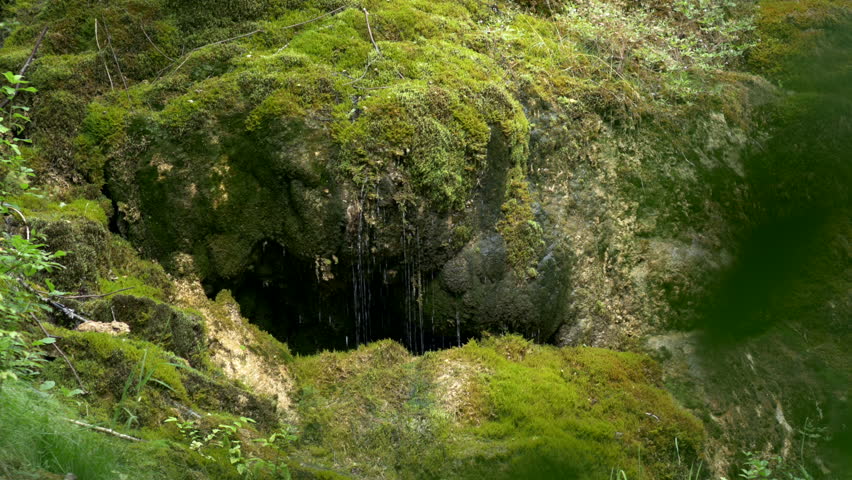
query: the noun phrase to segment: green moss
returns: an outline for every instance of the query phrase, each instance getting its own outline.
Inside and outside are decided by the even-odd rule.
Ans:
[[[156,424],[164,418],[165,411],[156,411],[166,403],[169,396],[186,404],[189,399],[180,371],[176,366],[176,358],[153,344],[121,337],[115,337],[107,334],[56,329],[62,340],[62,347],[74,360],[76,368],[87,389],[114,404],[128,399],[128,393],[125,389],[130,378],[130,395],[137,395],[141,412],[147,417],[143,419],[143,424]],[[145,383],[142,389],[137,389],[137,381],[141,372],[153,374],[152,378],[160,381]],[[64,380],[67,384],[73,377],[69,374]],[[61,369],[68,368],[63,365],[57,367]]]
[[[659,389],[660,372],[651,359],[638,355],[588,348],[561,350],[533,345],[515,336],[488,340],[480,345],[471,342],[461,351],[481,362],[495,374],[487,380],[492,419],[473,429],[478,435],[510,445],[517,451],[510,461],[510,470],[524,476],[534,472],[573,472],[579,478],[597,478],[614,468],[626,470],[629,478],[678,478],[677,467],[673,467],[674,438],[678,438],[682,455],[693,458],[700,452],[704,434],[700,423],[676,405],[671,397]],[[640,448],[643,452],[641,463],[634,455]]]
[[[126,136],[124,128],[128,118],[128,111],[121,107],[96,102],[88,105],[88,112],[83,121],[80,132],[75,141],[77,151],[75,156],[76,166],[92,183],[98,186],[102,185],[104,181],[104,166],[106,162],[106,153],[122,144]]]
[[[167,298],[162,289],[152,286],[144,280],[138,277],[123,275],[111,277],[114,279],[104,278],[100,278],[98,283],[100,291],[107,293],[126,290],[136,296],[149,298],[161,301],[165,301]]]
[[[106,252],[109,260],[109,270],[99,278],[100,290],[105,293],[132,287],[131,294],[135,296],[147,297],[164,303],[172,298],[173,284],[164,270],[158,263],[139,258],[139,254],[128,241],[116,236],[111,236],[109,243],[109,247]]]
[[[387,171],[400,168],[407,173],[409,185],[418,194],[430,200],[439,209],[458,209],[471,194],[477,173],[484,165],[487,147],[491,135],[489,124],[500,123],[513,143],[524,142],[525,120],[520,121],[520,127],[509,122],[519,115],[523,119],[518,106],[502,94],[499,88],[470,92],[474,96],[482,95],[482,103],[472,105],[465,101],[465,90],[457,91],[450,88],[457,79],[449,77],[446,87],[431,86],[427,83],[411,82],[369,96],[345,114],[350,118],[339,120],[335,126],[335,138],[344,149],[342,169],[352,175],[357,184],[373,184]],[[454,65],[454,71],[467,71],[463,65]],[[340,109],[338,115],[345,113]],[[439,75],[445,72],[433,72]]]
[[[210,367],[207,349],[207,336],[201,316],[181,311],[147,298],[132,296],[132,291],[106,298],[85,306],[85,311],[92,320],[107,323],[116,320],[129,324],[131,337],[150,342],[187,360],[195,368],[202,369]]]
[[[501,208],[503,215],[502,219],[497,223],[496,228],[505,241],[509,265],[513,268],[519,279],[533,278],[538,275],[533,267],[544,247],[543,234],[541,227],[536,221],[532,208],[532,200],[528,184],[520,167],[516,167],[510,170],[506,198]]]
[[[91,291],[96,286],[98,275],[103,271],[105,264],[102,254],[106,249],[108,234],[102,224],[83,218],[71,216],[56,220],[44,220],[37,217],[31,219],[31,229],[46,236],[46,249],[50,251],[63,251],[68,253],[61,260],[63,267],[51,273],[51,278],[58,289],[65,291]]]
[[[299,99],[286,90],[281,90],[274,93],[268,97],[252,111],[246,121],[246,129],[250,132],[257,130],[262,122],[280,118],[289,118],[303,115],[304,111],[300,105]]]
[[[72,91],[56,88],[43,90],[33,97],[32,106],[33,111],[39,112],[38,119],[32,124],[33,156],[29,162],[36,173],[38,179],[48,175],[63,174],[76,167],[71,162],[75,155],[75,145],[72,137],[84,120],[89,99]],[[97,195],[90,195],[89,198],[93,198]]]
[[[796,75],[790,67],[807,56],[813,55],[818,46],[826,39],[827,31],[835,28],[852,18],[848,5],[839,0],[809,0],[801,2],[791,2],[771,0],[760,2],[757,19],[757,34],[761,40],[748,52],[748,60],[750,67],[761,73],[778,78],[786,79]]]
[[[55,201],[45,196],[23,195],[18,197],[8,198],[6,201],[20,207],[26,216],[46,221],[58,221],[73,218],[78,218],[88,220],[106,228],[108,223],[108,217],[104,208],[108,203],[107,199],[91,200],[79,198],[68,203]]]
[[[78,95],[86,95],[91,87],[91,80],[98,65],[98,56],[94,53],[88,52],[79,54],[63,55],[53,55],[40,57],[36,66],[33,70],[30,80],[38,89],[47,91],[54,90],[66,90],[71,91]]]
[[[127,233],[149,256],[169,265],[175,252],[193,253],[201,276],[234,276],[245,271],[248,252],[259,242],[272,238],[304,258],[341,252],[343,240],[336,227],[355,191],[365,192],[366,202],[393,200],[400,210],[443,213],[465,210],[477,196],[490,166],[504,162],[488,155],[505,156],[528,173],[531,131],[536,130],[537,145],[563,149],[566,158],[600,134],[604,122],[615,127],[635,128],[642,118],[677,112],[675,106],[713,96],[732,118],[745,116],[724,93],[730,80],[712,77],[703,66],[710,62],[693,48],[707,33],[691,23],[689,45],[679,40],[682,17],[599,2],[568,8],[558,15],[542,16],[540,11],[502,4],[495,10],[476,2],[416,2],[367,4],[379,53],[370,39],[361,5],[294,27],[334,8],[323,1],[296,5],[249,1],[226,6],[216,17],[190,18],[175,9],[193,2],[176,1],[120,7],[97,6],[120,49],[131,87],[127,93],[117,88],[90,105],[75,142],[56,142],[74,150],[75,168],[97,186],[106,178],[128,224]],[[63,22],[45,55],[43,81],[48,84],[78,65],[85,73],[78,83],[91,96],[108,91],[93,43],[94,21],[79,14],[79,0],[46,7],[38,19],[27,15],[16,39],[31,39],[35,23],[50,19]],[[535,224],[522,200],[505,205],[512,218],[502,225],[519,276],[532,277]],[[4,52],[10,60],[21,55],[13,41]],[[501,134],[506,148],[488,149]],[[544,152],[535,161],[549,164],[553,156]],[[75,83],[65,100],[73,100],[79,86]],[[253,35],[220,42],[259,28]],[[151,39],[138,35],[140,24]]]
[[[605,478],[613,468],[625,470],[630,478],[676,478],[685,473],[677,462],[674,442],[677,437],[682,458],[695,459],[701,450],[704,437],[703,425],[682,409],[661,388],[660,369],[646,356],[590,348],[564,349],[536,345],[517,336],[487,338],[483,342],[412,358],[393,342],[379,342],[348,353],[328,353],[296,359],[297,378],[302,389],[299,401],[304,447],[315,450],[319,446],[337,452],[336,465],[345,469],[361,468],[376,472],[390,461],[401,478],[426,474],[442,478],[482,478],[486,473],[493,478]]]

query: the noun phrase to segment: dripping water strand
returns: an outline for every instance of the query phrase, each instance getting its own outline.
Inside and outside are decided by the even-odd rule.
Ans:
[[[461,348],[461,344],[460,323],[460,318],[458,310],[456,312],[456,326],[457,346]]]
[[[368,235],[365,231],[365,222],[363,208],[365,197],[363,190],[359,203],[357,225],[356,248],[356,259],[352,267],[353,293],[353,302],[355,318],[355,343],[356,347],[370,340],[370,313],[371,299],[370,290],[367,282],[370,266],[365,264],[365,256],[368,243]]]
[[[422,271],[421,247],[420,242],[419,229],[415,228],[416,250],[416,279],[417,295],[416,299],[419,330],[420,332],[419,338],[420,342],[418,353],[422,354],[425,350],[424,343],[423,312],[423,294]]]

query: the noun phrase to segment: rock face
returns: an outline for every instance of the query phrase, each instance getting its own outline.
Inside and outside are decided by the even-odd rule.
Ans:
[[[104,322],[86,321],[79,325],[76,330],[83,332],[95,332],[104,333],[115,336],[130,333],[130,327],[126,323],[114,321],[108,323]]]
[[[31,21],[55,25],[32,72],[41,87],[61,86],[76,101],[105,93],[86,107],[85,119],[71,129],[73,173],[105,188],[116,207],[115,226],[149,257],[158,259],[170,272],[201,277],[209,295],[230,288],[248,316],[301,351],[349,345],[389,336],[418,351],[458,342],[484,330],[517,332],[545,341],[619,346],[650,326],[688,323],[696,284],[726,261],[722,203],[743,194],[741,154],[749,146],[755,98],[769,98],[772,90],[755,78],[738,74],[716,75],[704,52],[682,52],[666,43],[683,30],[717,48],[699,22],[674,9],[653,20],[660,29],[640,34],[630,9],[609,4],[607,13],[587,7],[556,16],[535,6],[535,15],[510,4],[500,7],[448,2],[367,5],[370,16],[345,4],[284,8],[258,1],[212,20],[186,18],[183,5],[166,2],[148,10],[95,7],[109,26],[130,89],[111,91],[105,73],[119,74],[93,40],[75,32],[93,26],[91,17],[76,17],[74,1],[45,11]],[[29,37],[22,29],[7,41],[5,62],[10,63]],[[617,27],[637,31],[637,44],[593,33]],[[73,108],[55,92],[41,110]],[[79,83],[66,83],[63,68],[81,72]],[[140,41],[130,25],[141,25],[151,39]],[[606,65],[593,58],[621,52]],[[375,46],[368,35],[366,17],[373,23]],[[684,67],[690,77],[675,78]]]

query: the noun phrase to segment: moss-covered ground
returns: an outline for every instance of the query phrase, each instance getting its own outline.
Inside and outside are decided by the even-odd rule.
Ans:
[[[648,357],[593,348],[561,348],[536,345],[518,336],[488,337],[461,347],[415,357],[395,341],[382,341],[350,351],[295,357],[269,335],[242,333],[240,347],[291,371],[294,378],[288,412],[276,408],[275,400],[228,378],[228,371],[215,361],[215,342],[228,343],[242,320],[232,316],[233,300],[224,295],[218,300],[196,299],[181,310],[168,304],[179,301],[181,286],[139,274],[154,267],[129,250],[121,257],[109,248],[91,251],[94,273],[113,271],[137,278],[142,288],[67,303],[96,321],[120,320],[130,324],[130,335],[116,336],[47,325],[76,369],[87,394],[64,396],[80,386],[61,357],[45,364],[37,383],[4,386],[1,395],[10,396],[9,425],[29,422],[27,436],[8,435],[1,442],[10,452],[35,442],[57,452],[56,460],[35,452],[6,465],[7,475],[97,469],[90,478],[141,468],[152,478],[242,478],[230,464],[226,451],[214,445],[202,449],[208,459],[193,449],[169,417],[195,422],[193,428],[205,433],[245,415],[258,421],[239,430],[245,457],[283,460],[296,478],[593,478],[622,470],[631,478],[680,478],[691,462],[700,462],[705,427],[662,389],[660,368]],[[61,430],[71,449],[44,440],[33,424],[58,415],[109,428],[144,439],[140,445],[60,423],[49,428]],[[59,204],[21,201],[31,222],[62,226],[71,231],[94,220],[87,216],[52,218]],[[296,430],[296,438],[284,451],[267,450],[255,442],[282,427]],[[101,224],[91,231],[108,245],[117,243]],[[80,233],[67,242],[79,250],[93,241]],[[88,460],[85,449],[105,449],[102,463]],[[14,409],[28,395],[34,405],[29,416]],[[54,322],[71,327],[68,320],[54,313]],[[37,387],[47,381],[57,385],[41,393]],[[277,478],[268,471],[258,478]],[[170,287],[150,290],[156,284]],[[101,288],[117,285],[101,282]]]
[[[613,471],[624,470],[630,478],[681,478],[689,467],[688,462],[698,462],[704,438],[703,425],[674,402],[660,387],[659,367],[647,357],[592,348],[555,348],[535,345],[517,336],[489,338],[460,347],[412,358],[400,345],[385,340],[347,353],[330,353],[296,359],[302,437],[297,455],[334,466],[355,476],[398,478],[606,478]],[[676,438],[684,464],[677,463]]]

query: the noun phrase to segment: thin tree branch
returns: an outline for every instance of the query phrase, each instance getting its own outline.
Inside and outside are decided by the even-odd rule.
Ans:
[[[122,81],[126,95],[130,102],[130,96],[128,91],[128,87],[126,79],[122,71],[119,60],[114,47],[112,41],[111,35],[109,31],[108,26],[104,20],[104,28],[107,38],[107,44],[114,60],[118,73]]]
[[[73,419],[63,418],[63,420],[85,428],[86,428],[102,433],[108,434],[128,441],[139,442],[145,442],[142,439],[121,433],[111,429],[97,426],[86,423]]]
[[[160,54],[167,59],[172,61],[173,62],[177,61],[173,58],[164,53],[153,41],[147,33],[141,23],[139,24],[140,28],[148,41],[156,50]]]
[[[281,30],[284,30],[301,26],[319,20],[328,16],[333,15],[347,8],[347,6],[342,6],[335,9],[317,17],[310,19],[306,21],[290,25],[282,28]]]
[[[88,390],[85,387],[78,373],[73,365],[70,360],[59,346],[55,343],[52,344],[56,351],[64,360],[69,367],[83,393],[84,394],[88,394]],[[54,338],[45,328],[35,315],[30,315],[33,321],[41,330],[46,337],[50,337]]]
[[[16,208],[9,204],[5,202],[0,202],[0,206],[8,209],[16,213],[21,219],[24,225],[26,234],[26,240],[30,241],[30,229],[26,218],[22,212]]]
[[[48,30],[48,26],[45,26],[37,38],[36,42],[33,49],[31,53],[22,67],[19,71],[18,76],[23,76],[23,75],[31,64],[34,59],[41,44]],[[11,98],[6,98],[0,105],[0,109],[4,108],[11,100]],[[16,94],[20,87],[20,83],[17,83],[14,88]]]
[[[211,46],[219,45],[250,36],[264,31],[262,29],[258,29],[251,32],[215,42],[203,45],[195,48],[191,50],[184,55],[186,57],[174,70],[169,73],[170,76],[175,73],[188,61],[191,54],[201,49]]]
[[[364,11],[366,23],[370,39],[376,51],[380,54],[381,54],[381,52],[379,48],[374,39],[373,33],[370,25],[369,18],[369,13],[366,8],[363,8],[363,13]]]
[[[109,70],[108,65],[105,58],[103,57],[98,35],[98,21],[96,17],[95,22],[95,38],[99,56],[102,60],[105,69],[110,85],[112,91],[114,91],[114,85],[111,74]]]
[[[30,55],[25,63],[20,70],[18,74],[19,76],[23,75],[34,59],[41,44],[48,30],[48,26],[45,26],[40,34],[37,39],[33,49]]]

